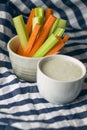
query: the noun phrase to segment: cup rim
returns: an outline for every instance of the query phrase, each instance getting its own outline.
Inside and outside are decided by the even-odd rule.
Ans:
[[[13,54],[13,55],[22,59],[26,59],[37,60],[41,58],[43,57],[36,58],[32,57],[30,57],[22,56],[18,54],[13,51],[12,50],[10,47],[11,42],[15,39],[18,38],[18,35],[16,35],[10,39],[7,44],[8,53],[9,52]]]
[[[85,76],[86,76],[86,68],[85,65],[79,60],[73,57],[67,55],[64,55],[65,54],[51,55],[51,56],[44,57],[38,61],[38,63],[37,63],[37,70],[39,70],[43,76],[47,78],[47,79],[57,82],[57,83],[72,83],[78,81],[86,77]],[[82,76],[79,77],[78,79],[75,80],[70,80],[70,81],[61,81],[61,80],[57,80],[46,75],[41,69],[40,65],[42,61],[48,60],[49,59],[53,58],[53,57],[62,56],[62,57],[67,57],[67,58],[70,58],[78,62],[79,63],[81,64],[79,65],[82,68],[83,73]],[[82,67],[81,66],[82,66]]]

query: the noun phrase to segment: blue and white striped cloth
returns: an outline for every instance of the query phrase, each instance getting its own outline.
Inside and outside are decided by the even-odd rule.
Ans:
[[[68,21],[67,26],[66,32],[65,33],[70,35],[70,39],[66,44],[63,50],[62,54],[65,54],[76,58],[82,61],[85,65],[87,68],[87,1],[85,0],[30,0],[0,0],[0,13],[0,130],[16,130],[20,129],[29,130],[41,130],[45,129],[50,130],[87,130],[87,75],[85,80],[84,85],[80,94],[76,100],[71,103],[67,105],[54,105],[48,102],[40,96],[37,87],[37,83],[30,83],[22,80],[17,77],[13,72],[8,53],[7,47],[7,43],[11,37],[13,37],[16,33],[12,22],[12,18],[20,14],[23,14],[25,22],[27,20],[29,13],[32,8],[40,6],[41,7],[45,7],[43,8],[49,7],[54,9],[54,15],[58,17],[66,19]]]

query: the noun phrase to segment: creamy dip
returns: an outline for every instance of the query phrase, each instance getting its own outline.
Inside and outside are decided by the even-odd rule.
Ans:
[[[73,81],[79,79],[82,75],[82,70],[80,66],[73,62],[66,59],[58,58],[56,56],[56,58],[48,60],[49,61],[44,62],[41,68],[43,72],[43,73],[52,78],[56,80],[63,81]]]

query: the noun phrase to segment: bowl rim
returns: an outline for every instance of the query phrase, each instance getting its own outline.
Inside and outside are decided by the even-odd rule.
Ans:
[[[26,59],[31,60],[38,60],[43,57],[36,58],[32,57],[28,57],[24,56],[18,54],[13,51],[12,50],[10,47],[11,42],[15,39],[18,38],[18,35],[16,35],[10,39],[7,44],[7,46],[8,52],[17,57],[22,58],[20,59],[24,59],[28,60]]]

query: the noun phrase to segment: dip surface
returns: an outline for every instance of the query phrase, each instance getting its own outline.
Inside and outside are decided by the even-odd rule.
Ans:
[[[42,69],[43,73],[47,75],[47,76],[56,80],[63,81],[73,81],[79,79],[81,78],[79,77],[81,77],[83,73],[81,67],[77,64],[73,62],[66,59],[59,58],[55,57],[54,59],[51,59],[43,63],[42,67],[41,65],[41,71]]]

